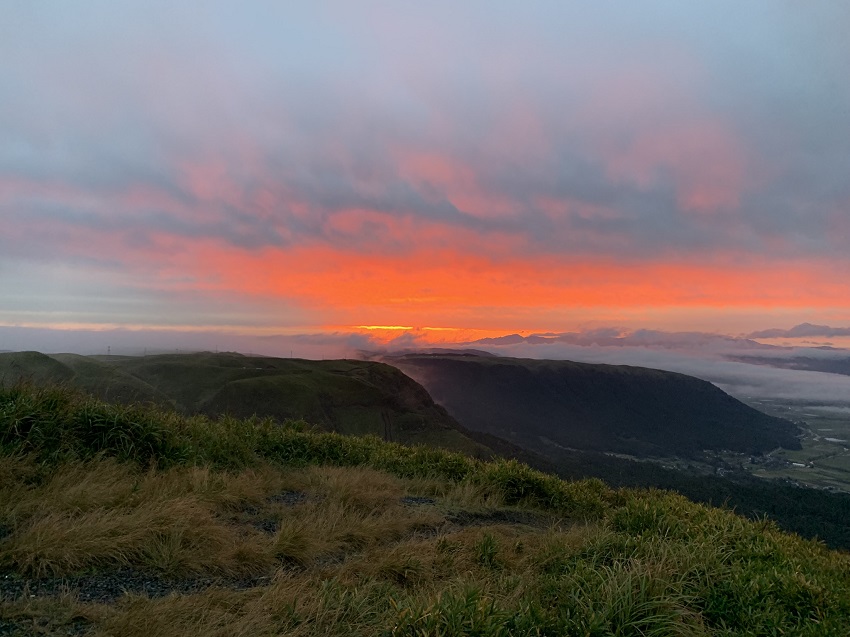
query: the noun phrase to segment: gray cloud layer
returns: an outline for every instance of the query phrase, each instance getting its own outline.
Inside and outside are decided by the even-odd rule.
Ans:
[[[397,235],[380,216],[365,225],[344,229],[330,222],[341,210],[366,209],[488,237],[506,234],[520,238],[513,249],[526,254],[600,254],[624,259],[743,252],[752,255],[843,258],[850,241],[850,184],[845,173],[850,139],[850,52],[844,31],[850,15],[841,2],[804,6],[791,2],[685,4],[661,1],[613,7],[540,2],[509,7],[477,2],[412,5],[318,3],[311,9],[258,1],[239,8],[223,3],[14,3],[0,27],[0,181],[0,222],[20,232],[0,234],[0,250],[7,254],[48,246],[54,255],[65,249],[61,231],[71,227],[143,242],[160,234],[212,238],[243,249],[316,242],[365,251],[411,249],[417,237]],[[398,162],[411,154],[450,159],[446,180],[413,174]],[[471,210],[447,180],[489,198],[482,209]],[[709,211],[685,210],[682,197],[692,190],[708,196]],[[544,207],[546,199],[569,202],[557,215]],[[199,189],[187,173],[194,165],[206,183]]]

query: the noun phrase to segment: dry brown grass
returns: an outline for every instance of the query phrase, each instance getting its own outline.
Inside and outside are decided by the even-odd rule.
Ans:
[[[400,503],[406,489],[399,479],[367,468],[314,467],[296,474],[266,467],[235,472],[218,472],[202,467],[177,468],[164,471],[140,471],[108,459],[66,465],[35,483],[32,463],[18,458],[3,468],[8,479],[0,490],[4,525],[13,531],[0,550],[0,565],[34,576],[68,575],[86,568],[135,567],[178,575],[199,574],[238,576],[272,572],[280,560],[305,565],[318,558],[327,558],[384,542],[391,542],[416,529],[440,524],[443,517],[433,511],[405,508]],[[278,504],[269,498],[286,491],[305,492],[306,502],[295,506]],[[273,535],[264,534],[249,523],[253,519],[267,519],[279,527]]]
[[[138,484],[139,491],[162,500],[190,496],[213,507],[218,511],[237,509],[246,505],[261,505],[270,495],[295,488],[300,481],[292,478],[289,473],[267,466],[246,469],[236,472],[214,471],[208,467],[193,466],[163,471],[149,471],[143,475]]]
[[[234,635],[269,635],[270,619],[251,609],[256,606],[257,594],[218,589],[208,591],[202,595],[169,596],[161,599],[151,600],[143,596],[127,596],[102,622],[102,635],[112,635],[116,637],[140,637],[154,635],[168,635],[172,637],[203,635],[212,637]]]
[[[374,601],[380,588],[367,586],[353,593],[331,581],[323,583],[305,575],[292,577],[283,577],[263,588],[238,592],[222,589],[210,590],[202,595],[186,596],[172,596],[154,600],[139,596],[129,596],[100,622],[102,634],[117,637],[148,637],[152,635],[167,635],[171,637],[193,637],[200,635],[212,637],[286,635],[301,636],[374,634]],[[383,613],[390,612],[389,602],[385,600]]]
[[[73,630],[103,621],[110,611],[107,607],[90,604],[81,604],[71,590],[64,588],[56,597],[40,597],[25,595],[17,602],[0,604],[0,627],[4,620],[18,629],[17,633],[9,631],[1,634],[15,636],[22,635],[63,635],[74,634]]]
[[[366,467],[310,467],[303,472],[304,490],[321,499],[331,499],[345,506],[363,511],[368,511],[399,506],[401,497],[406,493],[402,480],[386,473]]]
[[[466,511],[478,512],[502,507],[504,503],[503,494],[492,485],[466,481],[456,482],[437,477],[409,478],[402,482],[407,493],[418,496],[439,498],[442,504],[447,507],[462,509]]]
[[[272,636],[463,635],[502,636],[510,623],[510,634],[621,634],[746,635],[762,625],[810,636],[847,634],[847,557],[751,523],[720,510],[705,510],[673,496],[626,494],[631,499],[604,518],[586,524],[557,518],[551,510],[533,503],[524,511],[502,507],[502,493],[489,483],[431,478],[403,479],[369,468],[309,467],[296,470],[262,466],[231,472],[195,467],[149,470],[101,459],[46,469],[27,458],[0,459],[0,575],[112,573],[112,584],[122,576],[117,569],[187,578],[192,587],[179,588],[164,576],[156,580],[172,592],[161,598],[126,593],[114,603],[82,603],[72,589],[53,596],[34,589],[0,603],[0,634],[68,635],[87,629],[90,637]],[[404,505],[403,496],[432,497],[436,502]],[[830,627],[822,632],[799,630],[816,620]],[[711,621],[735,626],[714,634],[708,627]]]
[[[311,496],[308,502],[281,516],[279,529],[274,539],[275,552],[278,557],[303,565],[321,557],[338,559],[347,552],[392,542],[419,529],[434,528],[444,520],[442,515],[431,509],[414,509],[402,506],[401,499],[405,493],[403,481],[390,475],[366,468],[313,467],[303,472],[303,488]]]
[[[128,567],[179,576],[199,575],[233,577],[261,574],[273,576],[272,584],[248,590],[222,588],[155,599],[129,594],[115,605],[81,604],[70,592],[52,600],[26,599],[3,603],[1,615],[25,627],[48,612],[55,625],[41,627],[58,634],[76,622],[92,622],[96,634],[132,637],[155,635],[334,635],[367,634],[394,611],[388,591],[418,587],[424,601],[442,582],[483,569],[474,554],[487,531],[480,528],[458,530],[447,525],[444,510],[466,506],[489,511],[499,500],[484,487],[430,479],[405,480],[368,468],[310,467],[296,472],[264,467],[235,472],[214,471],[200,466],[146,471],[105,459],[65,465],[44,474],[31,460],[16,458],[1,464],[4,478],[0,492],[4,523],[15,531],[0,546],[0,565],[23,574],[67,576],[83,570]],[[404,506],[403,496],[427,494],[440,500],[440,506]],[[303,503],[283,505],[271,497],[288,491],[304,493]],[[509,527],[492,530],[500,546],[514,546],[516,539]],[[272,535],[256,529],[250,522],[259,519],[273,522],[278,528]]]
[[[100,508],[79,513],[38,511],[21,525],[0,551],[0,563],[37,576],[69,574],[87,568],[112,568],[130,566],[154,569],[174,574],[203,573],[231,574],[258,572],[271,564],[268,554],[255,553],[252,560],[247,560],[248,554],[238,549],[248,540],[238,529],[230,526],[196,500],[184,497],[165,502],[143,501],[134,506],[117,509]]]
[[[3,504],[3,524],[14,532],[0,548],[0,564],[31,576],[66,575],[82,569],[132,566],[174,573],[249,574],[267,570],[273,563],[271,547],[262,547],[262,534],[231,524],[224,513],[240,503],[260,502],[286,482],[283,474],[269,470],[250,470],[237,474],[215,473],[203,468],[181,468],[163,472],[143,472],[111,460],[95,460],[63,466],[40,482],[28,483],[26,470],[0,488],[0,500]]]

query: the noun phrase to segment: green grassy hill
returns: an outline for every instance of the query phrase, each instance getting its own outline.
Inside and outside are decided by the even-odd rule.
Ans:
[[[141,402],[158,402],[164,404],[170,399],[143,380],[126,373],[117,366],[91,357],[72,354],[60,354],[48,355],[38,352],[28,351],[0,353],[0,382],[10,385],[23,380],[39,385],[50,384],[63,384],[72,386],[105,400],[124,403]],[[121,357],[110,357],[110,360],[121,361]]]
[[[0,635],[180,636],[289,635],[480,636],[535,635],[760,635],[845,636],[850,633],[850,555],[780,532],[771,522],[748,521],[726,510],[707,508],[667,492],[609,488],[597,480],[564,481],[512,461],[485,462],[446,451],[306,430],[303,423],[180,416],[174,412],[107,404],[70,391],[19,386],[0,390]]]
[[[639,367],[451,354],[414,354],[387,359],[415,379],[467,429],[489,433],[555,460],[560,448],[623,453],[638,456],[670,456],[701,457],[703,450],[730,450],[742,453],[758,453],[780,447],[799,449],[798,428],[789,421],[766,415],[744,404],[708,382],[687,375]]]
[[[59,383],[78,388],[110,402],[150,402],[173,408],[186,415],[192,414],[272,417],[279,420],[304,419],[325,430],[354,435],[373,434],[390,441],[428,444],[484,457],[492,456],[494,451],[483,438],[476,440],[439,406],[421,386],[395,368],[381,363],[349,360],[317,361],[250,356],[233,353],[172,354],[141,357],[89,357],[70,354],[46,355],[34,352],[0,354],[0,379],[8,384],[23,379],[38,383]]]

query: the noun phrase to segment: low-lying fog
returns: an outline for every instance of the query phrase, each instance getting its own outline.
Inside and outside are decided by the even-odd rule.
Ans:
[[[747,401],[764,398],[808,403],[843,409],[850,413],[850,376],[812,371],[793,370],[726,360],[722,351],[684,351],[638,347],[615,347],[579,346],[556,343],[548,344],[519,343],[514,345],[490,346],[484,348],[500,355],[541,359],[564,359],[582,362],[633,365],[675,371],[708,380],[735,397]],[[804,354],[812,356],[811,350],[787,350],[783,357],[790,358]],[[753,350],[752,355],[764,356],[763,350]],[[822,355],[835,356],[837,352],[833,351]],[[780,357],[779,353],[771,352],[773,357]],[[845,356],[850,359],[850,351],[845,351]],[[734,350],[736,355],[742,354],[742,350]]]

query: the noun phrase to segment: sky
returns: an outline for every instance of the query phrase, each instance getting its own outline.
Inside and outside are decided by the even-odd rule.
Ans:
[[[89,338],[104,330],[165,348],[197,343],[209,348],[229,336],[349,335],[417,342],[467,341],[482,337],[618,327],[745,334],[774,329],[780,336],[802,322],[844,331],[850,324],[850,5],[844,0],[557,2],[200,1],[8,0],[0,18],[0,349],[38,348],[59,333]]]

